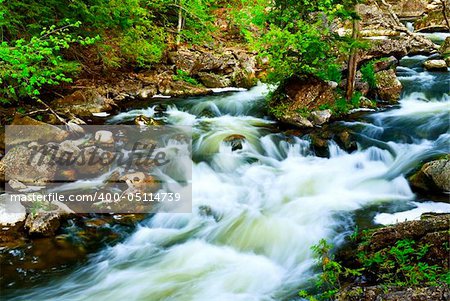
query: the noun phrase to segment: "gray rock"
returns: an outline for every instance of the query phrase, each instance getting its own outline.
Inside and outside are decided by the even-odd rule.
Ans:
[[[233,151],[244,148],[243,147],[243,143],[245,142],[246,138],[245,136],[239,134],[235,134],[227,137],[223,140],[226,143],[231,145]]]
[[[198,72],[198,76],[201,82],[205,87],[212,88],[221,88],[230,86],[231,82],[230,79],[228,79],[223,76],[218,75],[213,73],[202,72]]]
[[[12,180],[20,181],[26,185],[29,184],[45,184],[54,180],[56,171],[56,164],[52,161],[50,156],[45,156],[38,151],[35,151],[24,146],[18,146],[9,150],[1,162],[5,171],[5,178],[7,181]]]
[[[29,214],[26,219],[25,224],[25,228],[31,236],[41,236],[48,237],[53,236],[60,226],[61,220],[63,218],[62,213],[55,211],[51,211],[47,212],[45,211],[41,211],[35,214]]]
[[[332,115],[332,114],[331,110],[327,109],[328,110],[314,111],[311,114],[312,123],[313,121],[314,125],[321,125],[327,123],[330,119]]]
[[[15,190],[27,189],[26,188],[28,187],[19,181],[15,180],[10,180],[8,183],[11,188]]]
[[[428,70],[429,71],[448,71],[448,68],[446,63],[445,60],[429,60],[424,62],[424,68]]]
[[[67,114],[72,114],[78,117],[92,117],[92,113],[111,112],[116,105],[113,100],[107,98],[103,96],[97,91],[94,89],[88,89],[84,90],[79,90],[70,95],[56,101],[52,102],[52,105],[56,110],[64,112]]]
[[[14,145],[26,142],[32,142],[36,141],[47,142],[60,142],[67,138],[69,134],[68,132],[56,126],[45,123],[31,118],[27,116],[23,116],[16,114],[12,123],[13,127],[9,127],[6,133],[6,142],[8,146]]]
[[[95,141],[96,141],[102,144],[113,144],[114,142],[113,133],[109,131],[102,130],[96,132],[94,137]]]
[[[381,100],[386,101],[390,103],[395,103],[399,100],[402,89],[402,85],[398,79],[396,75],[394,70],[390,69],[388,70],[384,70],[379,72],[375,74],[376,85],[376,89],[377,93]]]
[[[410,181],[411,185],[419,189],[430,192],[435,193],[443,192],[446,193],[450,192],[450,161],[447,156],[447,158],[442,159],[429,162],[423,165],[421,169],[416,173],[410,177]]]
[[[280,120],[280,121],[287,124],[302,128],[310,128],[314,127],[314,124],[306,118],[297,113],[289,113],[291,114],[286,114],[278,119]]]

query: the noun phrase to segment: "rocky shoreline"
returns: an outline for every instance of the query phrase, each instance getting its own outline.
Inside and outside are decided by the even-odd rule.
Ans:
[[[436,279],[439,285],[429,286],[423,283],[431,279],[421,278],[419,267],[427,268],[432,267],[437,267],[438,273],[445,274],[449,267],[449,246],[450,214],[423,214],[420,220],[403,222],[395,225],[368,230],[359,235],[353,242],[338,255],[338,259],[345,266],[352,268],[358,268],[365,266],[364,272],[353,283],[349,284],[338,293],[337,300],[346,301],[363,300],[367,301],[384,300],[388,301],[401,300],[416,300],[445,301],[450,297],[450,292],[447,280]],[[417,279],[411,278],[415,285],[401,283],[406,279],[402,277],[417,277]],[[413,269],[409,274],[399,269]],[[373,264],[367,266],[367,260],[373,260]],[[404,248],[399,247],[403,244],[408,245]],[[405,261],[396,261],[403,257]]]

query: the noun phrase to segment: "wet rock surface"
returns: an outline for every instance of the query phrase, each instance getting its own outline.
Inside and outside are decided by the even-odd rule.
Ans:
[[[414,188],[431,193],[437,194],[442,193],[450,193],[450,162],[448,154],[446,157],[441,159],[432,161],[424,164],[418,171],[409,178],[411,184]]]
[[[44,184],[53,181],[57,170],[56,165],[46,156],[39,152],[36,152],[32,149],[26,146],[17,146],[8,151],[5,156],[0,162],[5,172],[5,177],[7,181],[12,180],[20,181],[20,182],[28,184]]]
[[[377,94],[379,95],[380,99],[386,101],[390,103],[396,103],[400,99],[400,95],[402,90],[402,85],[399,80],[398,80],[394,70],[390,69],[388,70],[384,70],[379,72],[375,74],[376,88]]]
[[[70,95],[56,101],[52,102],[52,104],[56,110],[60,111],[66,114],[70,114],[74,115],[78,117],[85,118],[92,117],[92,113],[108,112],[112,111],[116,106],[113,100],[101,95],[97,89],[82,89],[84,90],[79,90]]]
[[[339,294],[337,300],[342,301],[419,301],[447,301],[450,297],[450,291],[447,286],[439,287],[421,287],[413,288],[391,287],[386,287],[379,285],[381,286],[359,287],[349,287]]]
[[[282,89],[280,92],[280,99],[272,101],[269,105],[274,114],[281,122],[299,127],[313,127],[327,122],[330,118],[329,110],[321,110],[320,107],[334,102],[334,100],[338,97],[332,85],[317,78],[312,77],[307,79],[291,78]],[[308,113],[315,111],[314,116]]]
[[[426,70],[433,71],[440,71],[444,72],[448,71],[448,68],[445,60],[429,60],[424,62],[424,67]]]
[[[449,250],[447,245],[449,240],[450,214],[431,214],[423,214],[420,220],[405,222],[390,226],[371,230],[368,233],[364,234],[367,240],[362,244],[359,240],[356,246],[352,246],[352,248],[340,254],[340,258],[345,263],[353,265],[358,261],[358,254],[365,254],[366,258],[373,258],[374,254],[388,254],[392,247],[396,245],[399,241],[403,241],[407,240],[415,242],[417,247],[426,246],[426,251],[422,257],[408,260],[417,260],[416,264],[425,264],[431,266],[437,266],[442,271],[447,271],[449,267],[449,263],[448,258]],[[350,285],[339,292],[337,299],[346,301],[361,300],[430,300],[435,301],[448,300],[450,293],[447,285],[429,286],[419,283],[414,286],[405,286],[399,287],[391,283],[383,283],[382,276],[386,271],[376,269],[390,269],[381,264],[378,266],[373,267],[364,271],[361,279],[365,279],[364,284],[356,283]]]
[[[443,5],[444,1],[436,0],[434,1],[428,1],[430,2],[427,7],[423,15],[417,20],[416,20],[414,24],[416,31],[423,32],[439,32],[437,31],[444,32],[449,31],[448,25],[444,15],[444,9]],[[447,0],[446,10],[445,8],[445,14],[450,17],[450,7]]]

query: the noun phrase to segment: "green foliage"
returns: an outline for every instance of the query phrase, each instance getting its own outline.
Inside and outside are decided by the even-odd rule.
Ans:
[[[362,75],[362,80],[368,83],[371,88],[375,88],[376,86],[376,81],[375,74],[374,63],[372,62],[368,62],[361,67],[360,71]]]
[[[177,69],[177,74],[173,76],[173,80],[178,81],[183,81],[189,83],[193,85],[199,85],[199,83],[196,79],[191,77],[188,72],[179,69],[178,71]]]
[[[361,46],[357,42],[348,37],[339,37],[332,29],[332,23],[335,18],[348,19],[357,18],[354,7],[358,0],[277,0],[273,1],[265,0],[240,0],[242,5],[238,7],[238,11],[234,13],[235,23],[241,27],[241,33],[245,38],[262,57],[268,58],[271,69],[267,78],[269,82],[278,83],[292,76],[302,76],[313,74],[325,80],[330,80],[338,82],[341,80],[341,71],[336,62],[339,55],[349,53],[350,49]],[[255,31],[255,27],[260,29]]]
[[[344,266],[340,263],[336,261],[331,253],[333,246],[323,239],[318,244],[311,247],[313,251],[317,264],[320,268],[320,274],[314,279],[315,289],[307,291],[303,290],[299,292],[299,296],[307,299],[311,301],[326,300],[334,300],[336,293],[340,291],[341,287],[341,281],[352,279],[362,275],[373,275],[377,277],[376,281],[380,284],[401,287],[413,287],[426,285],[431,286],[439,286],[445,283],[450,285],[450,272],[445,270],[437,265],[429,265],[424,259],[429,253],[430,245],[426,244],[418,244],[414,240],[408,239],[399,240],[392,246],[370,254],[365,251],[358,251],[357,256],[361,267],[356,269],[351,269]],[[363,231],[361,235],[362,238],[359,244],[362,247],[370,244],[370,231]],[[358,235],[356,230],[349,238],[354,241]],[[319,292],[315,294],[310,292]]]
[[[360,276],[362,269],[350,269],[345,267],[341,264],[334,260],[334,256],[330,253],[334,246],[330,244],[324,239],[321,239],[318,244],[311,247],[312,250],[317,263],[321,267],[321,272],[315,280],[315,285],[319,293],[313,296],[304,290],[299,292],[299,297],[307,298],[311,301],[322,300],[332,300],[334,296],[338,293],[341,288],[341,279],[351,277]]]
[[[342,79],[342,74],[341,69],[339,65],[332,62],[331,61],[327,68],[320,69],[317,74],[319,78],[320,78],[327,81],[333,81],[337,83],[340,83]]]
[[[150,67],[161,60],[169,44],[175,42],[173,36],[179,36],[182,43],[203,43],[212,39],[212,33],[215,29],[212,11],[216,8],[214,1],[210,0],[52,0],[39,1],[35,0],[11,1],[0,0],[0,56],[5,63],[0,65],[1,79],[1,101],[38,95],[44,86],[55,85],[71,81],[71,76],[81,69],[80,63],[97,64],[99,62],[108,68],[117,68],[125,66],[142,67]],[[71,44],[92,45],[86,55],[77,48],[69,48]],[[182,24],[181,32],[177,32],[180,11]],[[78,58],[89,57],[89,60],[78,61]],[[194,84],[194,79],[184,78]],[[92,54],[97,54],[97,61]],[[70,28],[71,32],[66,31]]]
[[[360,262],[362,263],[366,270],[371,272],[378,276],[379,280],[383,283],[398,286],[415,286],[423,284],[434,286],[440,285],[441,282],[448,282],[448,272],[436,265],[430,265],[422,260],[428,253],[430,245],[426,244],[419,245],[413,240],[405,239],[397,241],[395,245],[390,248],[384,249],[369,255],[364,252],[358,254]]]
[[[368,83],[371,88],[376,88],[375,66],[376,63],[385,61],[386,59],[387,58],[382,58],[380,59],[372,60],[362,65],[360,71],[362,75],[362,80]]]
[[[5,102],[9,102],[9,100],[16,100],[20,97],[34,97],[40,94],[39,89],[44,86],[55,85],[65,82],[71,82],[70,76],[79,70],[79,65],[75,62],[70,62],[63,59],[61,51],[65,49],[69,49],[70,45],[76,43],[83,45],[88,45],[95,42],[98,38],[87,38],[75,37],[68,32],[71,27],[79,27],[81,22],[75,22],[58,28],[54,25],[43,29],[39,36],[33,36],[30,40],[20,39],[10,43],[4,41],[0,45],[0,58],[2,62],[0,65],[0,101]]]
[[[300,20],[295,24],[290,24],[282,28],[275,25],[271,25],[267,33],[254,44],[262,57],[268,57],[271,70],[267,81],[276,83],[295,75],[310,74],[316,74],[320,73],[327,74],[330,66],[336,66],[331,63],[336,60],[332,53],[332,48],[329,42],[326,38],[328,34],[326,30],[321,30],[321,25],[318,23],[311,23]]]

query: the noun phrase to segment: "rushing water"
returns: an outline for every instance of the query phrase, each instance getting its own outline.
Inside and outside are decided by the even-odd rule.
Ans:
[[[222,301],[285,300],[292,298],[311,276],[313,261],[310,247],[324,237],[341,244],[344,233],[353,225],[352,213],[369,208],[374,213],[386,211],[385,215],[378,215],[376,221],[389,221],[404,217],[391,214],[420,206],[420,202],[410,189],[405,177],[420,161],[449,151],[449,73],[425,73],[420,66],[425,57],[404,58],[398,72],[405,89],[399,105],[386,111],[372,114],[354,122],[342,123],[358,134],[358,150],[350,154],[342,150],[335,143],[330,142],[330,158],[321,158],[314,155],[310,148],[308,140],[278,133],[273,122],[262,115],[267,88],[261,85],[248,91],[223,94],[174,102],[169,105],[163,119],[170,124],[190,125],[194,128],[193,214],[158,214],[141,223],[133,234],[123,242],[100,251],[83,267],[49,285],[15,293],[22,295],[12,300],[218,300]],[[124,112],[110,119],[109,123],[124,123],[139,115],[155,116],[154,107]],[[244,135],[247,139],[241,150],[234,151],[221,140],[232,134]],[[450,211],[446,204],[438,204],[440,211]],[[425,210],[433,210],[433,203],[426,203]]]

